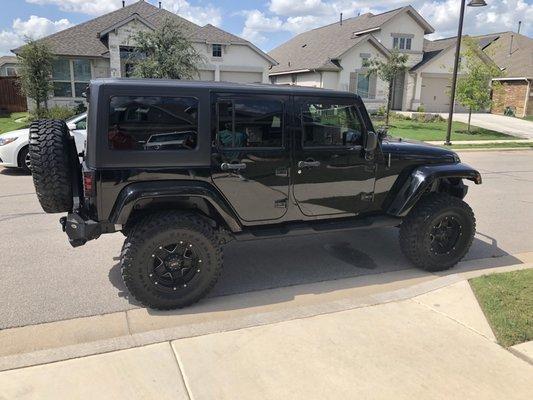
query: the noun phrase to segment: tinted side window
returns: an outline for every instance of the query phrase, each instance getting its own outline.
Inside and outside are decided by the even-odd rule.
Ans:
[[[362,144],[362,125],[358,117],[355,105],[345,104],[315,103],[303,104],[301,116],[304,133],[303,142],[304,147],[337,146],[353,146]]]
[[[283,103],[277,100],[261,99],[236,99],[234,100],[224,100],[217,103],[217,131],[219,143],[224,147],[282,147],[283,141]]]
[[[147,151],[195,149],[197,145],[198,127],[198,100],[190,97],[129,96],[111,97],[110,104],[108,127],[108,140],[109,148],[113,150],[142,150]]]

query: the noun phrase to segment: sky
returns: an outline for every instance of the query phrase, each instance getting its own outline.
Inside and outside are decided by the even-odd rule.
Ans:
[[[265,51],[269,51],[299,33],[320,26],[337,21],[341,12],[344,18],[350,18],[366,12],[378,13],[410,4],[435,28],[436,32],[428,38],[434,39],[456,35],[460,0],[383,0],[379,1],[373,0],[162,0],[163,7],[200,25],[209,23],[249,40]],[[20,45],[26,37],[39,38],[80,23],[121,7],[123,0],[0,0],[0,55],[10,54],[10,50]],[[488,6],[479,8],[467,8],[464,34],[484,34],[518,29],[518,21],[522,21],[522,33],[533,38],[533,0],[486,0]],[[156,5],[159,0],[144,0]],[[126,4],[131,4],[137,0],[126,0]]]

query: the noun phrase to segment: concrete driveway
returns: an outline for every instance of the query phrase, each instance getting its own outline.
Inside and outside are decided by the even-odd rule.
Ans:
[[[517,137],[528,139],[533,139],[533,122],[517,118],[484,113],[482,114],[472,114],[471,124],[475,126],[500,132]],[[468,122],[468,113],[455,113],[453,117],[454,121],[466,123]],[[442,117],[447,119],[448,114],[441,114]]]

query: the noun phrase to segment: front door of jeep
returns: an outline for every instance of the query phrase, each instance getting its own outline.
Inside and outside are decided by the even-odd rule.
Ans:
[[[375,161],[365,159],[363,144],[366,130],[354,101],[349,98],[309,97],[296,97],[295,102],[295,110],[298,120],[298,133],[295,137],[295,155],[292,167],[293,185],[294,196],[303,214],[308,216],[341,215],[351,216],[360,213],[369,207],[373,197],[375,178]]]
[[[288,96],[284,97],[268,95],[252,96],[224,94],[217,97],[213,104],[213,121],[214,129],[213,136],[212,177],[214,183],[228,200],[242,220],[247,221],[275,220],[281,218],[287,212],[289,191],[289,174],[290,162],[287,132],[286,106],[289,100]]]

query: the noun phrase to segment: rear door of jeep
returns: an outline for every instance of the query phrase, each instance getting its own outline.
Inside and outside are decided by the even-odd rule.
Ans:
[[[286,95],[239,93],[219,93],[212,96],[212,178],[214,183],[223,194],[244,222],[254,222],[278,220],[284,216],[288,208],[290,155],[289,150],[289,122],[288,115],[290,97]]]

